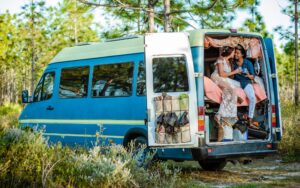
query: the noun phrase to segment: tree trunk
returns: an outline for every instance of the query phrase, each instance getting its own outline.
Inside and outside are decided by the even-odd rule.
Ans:
[[[78,43],[78,39],[77,35],[78,31],[77,32],[78,28],[77,30],[77,23],[78,25],[77,20],[77,0],[75,0],[75,4],[74,19],[74,33],[75,45],[79,44]]]
[[[295,105],[298,106],[298,100],[299,96],[298,91],[298,0],[295,0]]]
[[[32,26],[31,35],[31,43],[32,47],[31,60],[31,94],[33,93],[34,87],[34,67],[35,61],[34,63],[35,58],[34,43],[34,22],[33,7],[33,0],[31,2],[31,15],[32,13],[31,18],[31,25],[32,23],[31,28]]]
[[[148,13],[148,32],[152,33],[153,31],[154,33],[154,15],[155,17],[154,10],[154,5],[153,0],[149,0],[148,3],[148,10],[149,8]]]
[[[170,13],[170,0],[164,0],[164,12],[165,10],[164,15],[164,31],[166,32],[170,32],[170,17],[169,19]]]
[[[141,11],[139,9],[138,11],[138,18],[137,23],[138,31],[139,35],[140,33],[141,28],[139,27],[141,27],[140,20]],[[141,2],[140,1],[142,0],[138,0],[138,7],[140,7]]]

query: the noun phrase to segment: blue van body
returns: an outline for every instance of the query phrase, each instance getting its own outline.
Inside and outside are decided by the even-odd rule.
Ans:
[[[42,75],[53,72],[54,76],[53,94],[51,99],[28,103],[19,118],[21,126],[28,126],[39,129],[43,129],[43,134],[48,137],[50,143],[55,143],[60,142],[64,145],[74,146],[79,145],[87,147],[91,147],[97,144],[121,144],[125,146],[130,141],[139,136],[147,137],[147,99],[145,95],[141,96],[137,94],[137,81],[139,65],[144,61],[145,55],[143,51],[137,53],[109,56],[50,63]],[[157,149],[157,153],[160,158],[180,160],[196,160],[214,158],[226,158],[252,156],[271,154],[277,151],[277,142],[280,138],[281,134],[281,130],[278,131],[274,130],[271,139],[256,142],[242,143],[238,143],[227,145],[210,145],[206,143],[204,137],[199,138],[199,146],[195,148],[163,148]],[[131,96],[110,97],[91,97],[92,88],[93,70],[95,65],[110,64],[117,64],[123,62],[129,62],[133,63],[132,90]],[[88,91],[87,96],[82,98],[59,98],[60,75],[63,68],[89,66]],[[191,50],[195,72],[204,72],[203,60],[204,46],[192,46]],[[268,57],[267,74],[276,74],[275,62],[272,44],[272,41],[266,39],[264,50],[265,56]],[[276,106],[276,114],[280,114],[280,104],[278,96],[278,87],[275,75],[269,82],[271,93],[271,101],[272,105]],[[203,77],[196,80],[197,102],[197,106],[205,106],[204,97],[204,82]],[[280,115],[278,115],[276,128],[281,129],[281,124]]]

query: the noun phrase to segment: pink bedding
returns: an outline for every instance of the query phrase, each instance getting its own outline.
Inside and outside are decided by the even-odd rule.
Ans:
[[[221,103],[222,97],[222,91],[212,80],[207,77],[204,76],[204,86],[205,96],[209,99],[217,103]],[[256,83],[253,84],[253,85],[257,101],[257,103],[267,98],[265,91]],[[243,103],[242,104],[238,104],[238,106],[247,106],[249,105],[249,101],[243,89],[241,88],[237,88],[234,90],[238,93],[236,94],[243,99]]]

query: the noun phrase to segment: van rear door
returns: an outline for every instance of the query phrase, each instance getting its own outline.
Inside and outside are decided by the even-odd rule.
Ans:
[[[267,52],[267,56],[270,66],[271,74],[270,76],[272,80],[272,84],[271,88],[273,88],[273,94],[274,101],[272,101],[272,128],[273,134],[274,132],[276,136],[276,140],[280,140],[282,136],[282,132],[281,119],[280,105],[279,90],[277,73],[275,59],[273,44],[272,39],[270,38],[265,38],[264,41],[266,48]]]
[[[195,136],[197,129],[197,103],[194,70],[192,59],[191,50],[189,42],[188,35],[184,33],[150,33],[145,35],[145,51],[146,73],[147,99],[148,131],[148,146],[165,147],[192,147],[197,145],[197,140]]]

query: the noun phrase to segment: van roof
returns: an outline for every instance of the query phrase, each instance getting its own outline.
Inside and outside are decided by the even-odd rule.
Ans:
[[[131,38],[123,40],[113,40],[108,42],[94,43],[85,45],[81,45],[72,47],[67,47],[60,51],[54,58],[50,63],[54,63],[70,61],[95,58],[112,56],[129,54],[140,53],[144,53],[144,36],[138,36],[140,37]],[[188,31],[190,38],[190,43],[191,47],[199,46],[203,46],[203,38],[205,33],[218,33],[223,34],[231,32],[228,30],[220,30],[203,29]],[[242,33],[252,35],[254,34],[260,36],[259,34],[255,33]]]

